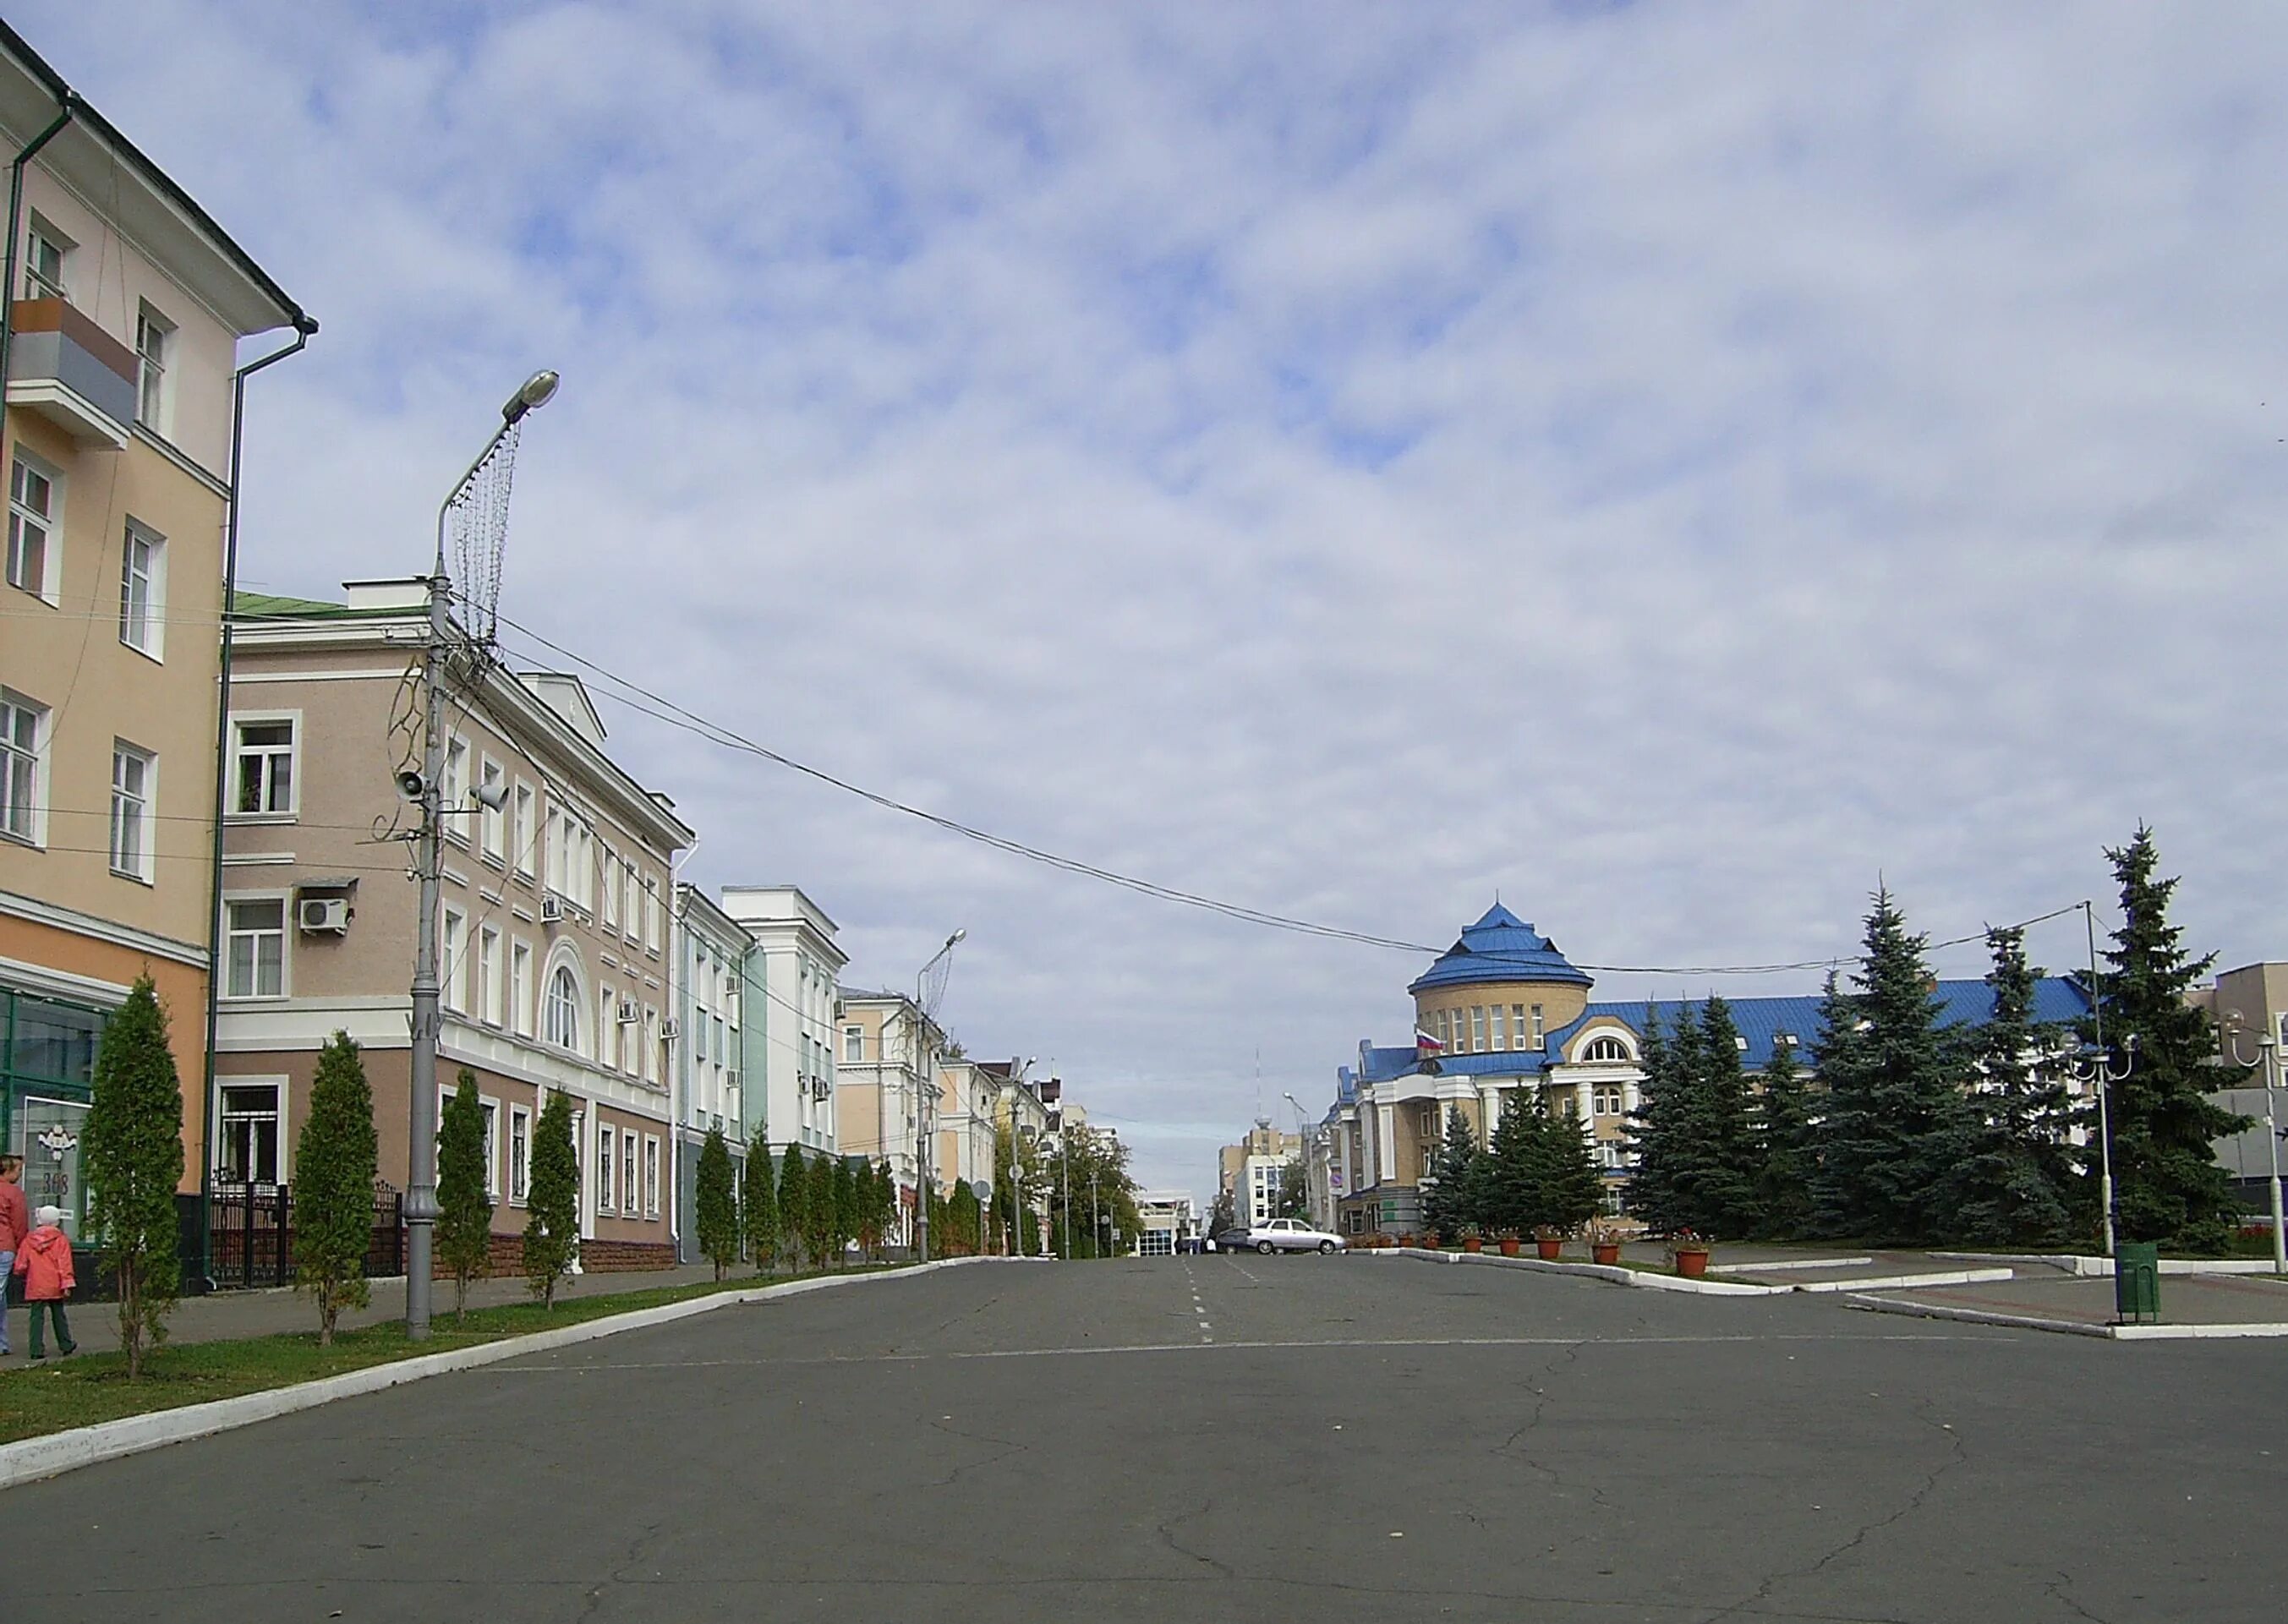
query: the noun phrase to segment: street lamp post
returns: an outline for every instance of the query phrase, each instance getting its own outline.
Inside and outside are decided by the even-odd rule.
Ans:
[[[2070,1076],[2094,1088],[2098,1105],[2101,1162],[2101,1199],[2102,1223],[2102,1248],[2105,1256],[2114,1256],[2116,1247],[2115,1188],[2110,1161],[2109,1085],[2126,1079],[2133,1067],[2137,1037],[2133,1032],[2124,1038],[2122,1062],[2117,1071],[2114,1068],[2109,1050],[2098,1042],[2083,1047],[2067,1064]]]
[[[965,938],[965,929],[957,929],[918,972],[915,1007],[919,1022],[917,1046],[922,1068],[918,1084],[918,1138],[917,1165],[916,1261],[929,1261],[929,1222],[927,1199],[933,1187],[931,1164],[932,1109],[935,1097],[933,1046],[930,1042],[930,1016],[924,1003],[924,988],[930,970]]]
[[[2259,1058],[2262,1070],[2266,1105],[2267,1137],[2270,1158],[2269,1198],[2275,1272],[2288,1275],[2288,1235],[2283,1230],[2283,1191],[2279,1155],[2280,1135],[2276,1115],[2274,1094],[2277,1050],[2274,1034],[2268,1027],[2258,1036]],[[2236,1065],[2247,1065],[2239,1055],[2239,1032],[2236,1024],[2228,1024],[2223,1031],[2228,1052]]]
[[[425,1340],[430,1332],[433,1227],[436,1216],[437,1053],[441,1029],[438,923],[441,882],[441,834],[443,816],[467,809],[443,807],[441,783],[445,752],[443,672],[445,646],[452,630],[445,551],[449,514],[504,437],[531,410],[548,402],[558,388],[558,374],[544,369],[532,375],[502,408],[502,420],[481,452],[453,487],[439,511],[436,551],[428,587],[428,622],[424,660],[425,716],[419,797],[423,822],[417,834],[418,918],[411,1000],[410,1099],[408,1184],[403,1210],[407,1229],[406,1329],[409,1340]]]

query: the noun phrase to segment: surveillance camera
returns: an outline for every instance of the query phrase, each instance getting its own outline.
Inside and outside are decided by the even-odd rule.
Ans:
[[[402,796],[409,800],[420,800],[425,790],[425,781],[420,772],[409,769],[396,774],[397,785]]]

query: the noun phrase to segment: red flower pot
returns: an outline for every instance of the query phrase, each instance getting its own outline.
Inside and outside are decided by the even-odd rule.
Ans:
[[[1705,1250],[1680,1250],[1674,1255],[1678,1275],[1688,1278],[1699,1278],[1706,1274],[1711,1255]]]
[[[1499,1252],[1505,1257],[1516,1257],[1520,1255],[1521,1244],[1518,1239],[1513,1237],[1504,1237],[1498,1240]]]
[[[1546,1261],[1557,1261],[1561,1256],[1562,1240],[1537,1238],[1536,1243],[1539,1257]]]
[[[1620,1250],[1619,1242],[1596,1244],[1593,1248],[1593,1261],[1600,1265],[1616,1265],[1619,1263]]]
[[[1472,1236],[1465,1238],[1462,1243],[1462,1249],[1466,1253],[1474,1254],[1482,1252],[1482,1243],[1480,1237]]]

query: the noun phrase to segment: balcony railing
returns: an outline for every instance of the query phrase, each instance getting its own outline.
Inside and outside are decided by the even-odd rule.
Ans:
[[[134,353],[64,299],[19,300],[12,305],[6,403],[40,413],[77,440],[124,448],[137,414],[139,364]]]

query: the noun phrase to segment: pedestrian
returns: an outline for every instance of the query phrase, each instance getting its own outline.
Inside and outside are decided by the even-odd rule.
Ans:
[[[71,1243],[60,1227],[63,1212],[51,1204],[37,1209],[37,1225],[24,1240],[13,1263],[13,1272],[25,1275],[25,1295],[29,1318],[29,1358],[36,1362],[44,1359],[42,1309],[44,1304],[52,1319],[60,1353],[68,1357],[77,1350],[70,1335],[65,1313],[65,1302],[75,1285]]]
[[[25,1196],[20,1187],[23,1161],[20,1156],[0,1155],[0,1357],[12,1352],[8,1337],[6,1311],[9,1287],[12,1276],[15,1254],[32,1226]]]

